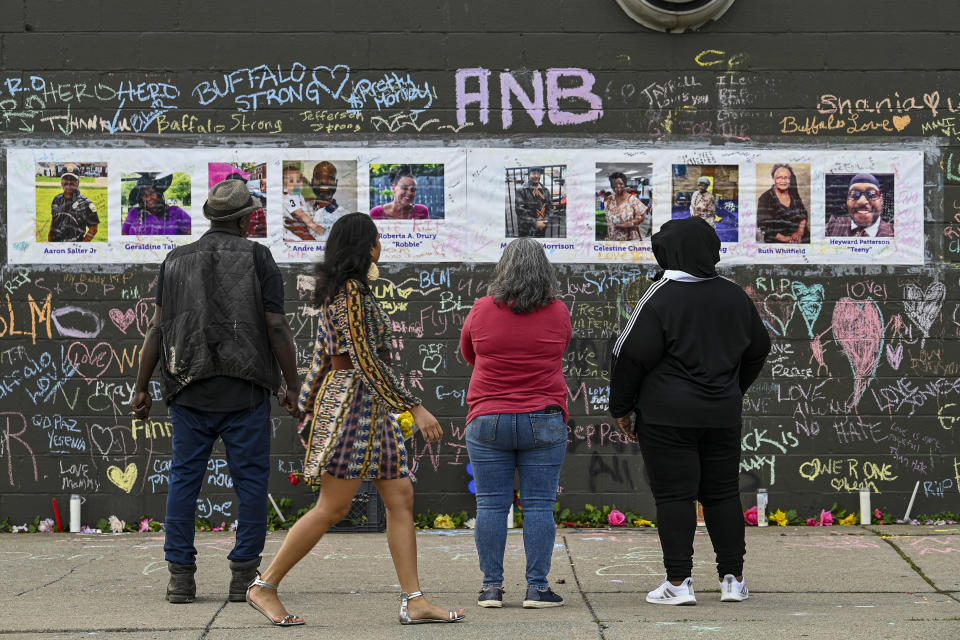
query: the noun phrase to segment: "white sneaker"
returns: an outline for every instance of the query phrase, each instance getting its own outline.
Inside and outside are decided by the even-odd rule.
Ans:
[[[726,574],[720,583],[721,593],[721,602],[740,602],[746,600],[749,596],[749,592],[744,581],[737,581],[735,577],[731,574]]]
[[[687,577],[680,586],[675,586],[666,580],[656,589],[648,593],[646,597],[646,601],[653,604],[676,605],[696,605],[696,600],[691,577]]]

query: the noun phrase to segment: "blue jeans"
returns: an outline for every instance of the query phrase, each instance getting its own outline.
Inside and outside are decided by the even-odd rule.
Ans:
[[[512,504],[515,471],[519,471],[519,496],[523,511],[523,537],[526,560],[526,578],[528,587],[547,588],[555,537],[554,507],[561,468],[567,448],[567,429],[562,413],[533,413],[480,415],[467,424],[466,441],[476,487],[477,511],[475,537],[484,586],[503,586],[503,560],[507,536],[506,519]]]
[[[194,545],[197,498],[203,481],[214,442],[219,436],[224,443],[229,470],[238,499],[236,543],[228,558],[239,563],[260,557],[264,545],[267,521],[267,488],[269,471],[270,425],[270,407],[268,399],[255,408],[226,412],[213,412],[194,409],[173,403],[169,408],[173,424],[172,457],[168,483],[169,489],[165,522],[165,557],[167,561],[187,565],[195,563],[196,549]]]

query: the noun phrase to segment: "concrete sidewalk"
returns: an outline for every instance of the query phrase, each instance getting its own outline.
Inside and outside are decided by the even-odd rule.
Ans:
[[[226,603],[232,535],[214,533],[198,534],[198,601],[189,605],[170,605],[163,600],[167,576],[160,534],[88,535],[64,534],[0,534],[0,633],[5,638],[172,638],[240,639],[265,637],[379,639],[399,637],[488,639],[509,637],[618,640],[632,638],[960,638],[960,526],[925,526],[748,528],[747,578],[752,597],[744,603],[720,603],[709,538],[705,533],[697,535],[694,578],[699,603],[694,607],[655,606],[642,600],[663,576],[659,542],[655,530],[558,530],[551,577],[555,590],[567,599],[564,608],[526,611],[519,606],[524,594],[522,532],[508,535],[504,609],[482,609],[474,605],[481,578],[471,531],[423,531],[418,537],[423,591],[443,605],[466,607],[468,619],[460,624],[401,627],[397,622],[399,592],[384,534],[329,534],[283,583],[280,592],[290,611],[305,616],[307,626],[281,630],[270,627],[265,618],[244,603]],[[282,541],[284,533],[270,533],[264,555],[267,563]]]

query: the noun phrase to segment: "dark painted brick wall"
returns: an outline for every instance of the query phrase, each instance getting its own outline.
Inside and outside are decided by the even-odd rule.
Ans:
[[[768,367],[745,403],[745,455],[742,485],[748,505],[757,486],[769,487],[772,505],[812,512],[835,502],[856,510],[855,492],[831,486],[829,477],[806,480],[814,460],[852,460],[859,475],[839,474],[853,484],[875,468],[887,471],[874,504],[901,514],[917,480],[922,485],[914,512],[960,511],[960,447],[952,416],[959,415],[960,293],[950,233],[960,235],[960,146],[949,124],[929,125],[960,108],[960,75],[955,57],[960,6],[943,1],[872,2],[867,12],[855,2],[738,0],[722,19],[688,35],[651,33],[627,18],[613,0],[561,0],[557,2],[331,0],[326,2],[152,2],[149,11],[115,0],[80,2],[0,0],[0,137],[5,145],[111,145],[190,146],[368,144],[455,144],[461,140],[536,146],[572,144],[755,148],[804,146],[842,151],[852,145],[882,148],[922,148],[925,154],[926,262],[916,267],[741,267],[725,272],[772,308],[790,298],[776,283],[822,284],[827,292],[818,331],[827,328],[834,303],[843,296],[873,297],[887,320],[899,315],[908,334],[884,333],[904,348],[898,368],[883,359],[857,412],[841,406],[854,384],[844,356],[834,344],[824,356],[830,371],[784,379]],[[128,520],[145,513],[163,518],[163,461],[169,457],[169,438],[134,438],[123,394],[103,385],[132,383],[132,369],[118,358],[97,382],[74,376],[50,402],[36,404],[16,380],[45,355],[62,364],[61,351],[75,342],[54,332],[34,341],[6,332],[0,336],[0,376],[11,388],[0,395],[0,517],[21,521],[45,514],[49,498],[83,492],[91,519],[115,513]],[[116,87],[122,80],[167,82],[181,89],[168,116],[193,115],[229,125],[239,111],[231,98],[203,106],[190,94],[195,85],[249,65],[288,66],[296,60],[308,66],[347,64],[353,77],[374,79],[392,70],[431,84],[437,97],[427,114],[441,125],[456,124],[455,75],[457,68],[484,67],[492,69],[490,123],[479,125],[473,108],[461,133],[382,124],[412,106],[380,111],[368,104],[359,134],[315,133],[299,114],[306,109],[346,110],[347,102],[326,95],[319,103],[262,107],[247,118],[282,122],[282,136],[159,134],[156,128],[114,133],[51,126],[60,117],[113,119],[118,99],[69,101],[32,92],[9,95],[3,82],[14,79]],[[613,314],[592,328],[579,327],[565,363],[571,395],[570,447],[562,478],[561,504],[578,509],[586,502],[613,504],[654,514],[637,448],[614,441],[603,401],[609,343],[622,321]],[[416,292],[396,319],[409,322],[434,313],[422,339],[404,334],[401,373],[424,368],[420,346],[445,349],[448,365],[423,377],[424,393],[449,433],[440,447],[412,446],[418,465],[417,510],[447,511],[470,507],[463,446],[464,408],[453,396],[437,400],[436,388],[465,390],[470,370],[457,360],[457,313],[444,326],[438,313],[440,294]],[[54,306],[77,305],[106,319],[111,308],[126,308],[151,295],[156,267],[73,265],[21,266],[6,263],[7,203],[4,171],[0,173],[0,288],[0,318],[26,318],[28,296],[39,301],[51,291]],[[591,71],[605,111],[601,120],[578,126],[537,125],[515,104],[513,127],[503,131],[496,74],[508,69],[527,82],[530,70],[573,66]],[[934,95],[940,99],[937,117],[930,108],[914,110],[904,130],[865,135],[834,131],[784,133],[783,119],[822,121],[820,95],[831,94],[852,100]],[[633,304],[649,284],[650,268],[604,265],[561,265],[561,282],[577,305]],[[303,505],[311,495],[286,481],[287,472],[299,469],[300,452],[290,420],[275,412],[271,491]],[[938,281],[947,292],[925,341],[908,319],[908,291],[926,291]],[[643,90],[685,75],[696,76],[710,102],[691,110],[680,100],[660,104]],[[775,342],[785,354],[782,365],[804,370],[814,362],[809,336],[796,316]],[[309,353],[311,329],[295,284],[308,265],[284,267],[290,313],[303,363]],[[490,277],[490,265],[451,265],[449,289],[469,300]],[[74,422],[86,451],[54,454],[44,424],[56,419]],[[101,335],[84,343],[89,350],[104,341],[120,352],[134,349],[141,336],[106,322]],[[719,77],[731,73],[747,82],[742,102],[723,106],[715,87]],[[236,500],[213,474],[204,488],[205,509]],[[109,480],[107,469],[133,463],[139,477],[128,494]],[[383,270],[392,283],[430,272],[431,266],[397,264]],[[776,469],[751,467],[753,455],[771,456]],[[896,399],[883,405],[871,399],[871,391]],[[860,123],[887,116],[863,112]]]

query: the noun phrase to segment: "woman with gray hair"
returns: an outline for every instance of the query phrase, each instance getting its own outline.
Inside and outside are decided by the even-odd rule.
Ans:
[[[519,472],[520,483],[519,496],[524,508],[523,536],[526,559],[526,592],[523,608],[561,607],[563,599],[551,590],[547,579],[555,540],[553,509],[567,444],[567,386],[560,366],[572,332],[569,309],[557,298],[557,275],[538,241],[524,237],[513,240],[503,252],[486,296],[477,300],[468,315],[461,333],[461,352],[474,369],[467,396],[468,407],[466,442],[476,486],[477,510],[475,539],[484,581],[477,602],[480,607],[502,607],[504,558],[507,514],[512,507],[515,472]]]

